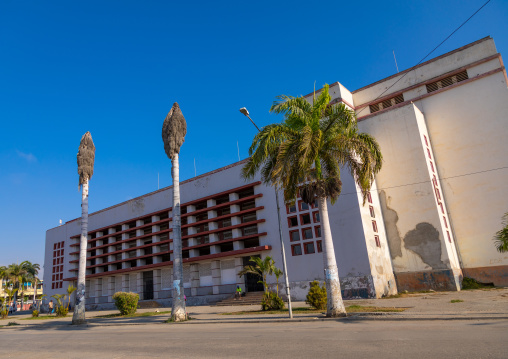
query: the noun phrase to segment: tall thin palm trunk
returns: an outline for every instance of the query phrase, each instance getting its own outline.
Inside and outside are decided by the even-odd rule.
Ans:
[[[34,277],[34,291],[33,298],[32,307],[35,311],[36,307],[36,303],[37,289],[37,279],[38,278]]]
[[[323,253],[325,277],[325,282],[327,294],[327,311],[326,316],[331,317],[346,316],[346,311],[342,299],[341,290],[336,261],[334,248],[329,221],[327,205],[327,201],[325,197],[321,197],[318,199],[319,203],[319,208],[323,241]]]
[[[78,275],[76,296],[72,324],[81,324],[85,322],[85,294],[86,258],[87,246],[88,224],[88,179],[82,184],[82,206],[81,204],[82,212],[81,225],[80,248],[79,260]]]
[[[186,307],[183,283],[183,268],[181,228],[180,190],[179,183],[179,154],[174,154],[172,161],[173,195],[173,207],[172,211],[173,217],[172,219],[173,223],[173,281],[172,304],[172,318],[175,322],[178,321],[186,320]]]

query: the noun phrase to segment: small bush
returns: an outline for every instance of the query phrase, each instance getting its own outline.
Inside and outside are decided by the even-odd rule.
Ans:
[[[322,310],[326,309],[327,301],[327,295],[325,285],[321,286],[318,280],[311,282],[309,291],[306,297],[306,303],[310,305],[316,309]]]
[[[488,288],[492,288],[494,287],[493,283],[483,283],[479,282],[472,278],[466,277],[464,277],[462,283],[462,289],[465,290],[475,289]]]
[[[133,314],[136,312],[139,298],[139,294],[130,292],[118,292],[113,295],[113,300],[115,301],[115,305],[122,315],[126,315]]]
[[[37,310],[33,310],[32,313],[32,317],[39,317],[39,311]]]
[[[262,309],[263,311],[274,310],[280,310],[285,308],[285,304],[283,300],[279,297],[277,293],[268,291],[263,296],[263,298],[261,303]]]
[[[9,313],[8,310],[9,309],[5,309],[1,311],[0,310],[0,315],[2,319],[6,319],[7,318]]]
[[[68,313],[68,308],[66,306],[62,305],[60,306],[58,306],[55,311],[57,317],[66,317]]]

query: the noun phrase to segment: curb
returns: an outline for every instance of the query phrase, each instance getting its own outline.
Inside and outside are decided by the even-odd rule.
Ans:
[[[398,317],[375,313],[371,315],[352,315],[348,317],[336,318],[315,317],[311,318],[260,319],[252,320],[235,320],[205,319],[202,320],[196,319],[180,323],[172,323],[178,325],[211,324],[249,324],[272,323],[284,323],[330,321],[340,322],[355,321],[446,321],[461,321],[484,320],[508,320],[508,316],[475,316],[453,317]],[[168,324],[165,320],[146,323],[137,323],[133,322],[127,323],[90,323],[74,326],[70,324],[23,324],[8,327],[6,326],[0,329],[5,329],[40,328],[53,328],[66,326],[70,328],[77,329],[87,327],[87,328],[117,326],[129,326],[159,324]]]

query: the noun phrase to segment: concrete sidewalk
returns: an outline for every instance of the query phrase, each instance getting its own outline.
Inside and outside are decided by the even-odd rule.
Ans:
[[[348,300],[344,302],[346,306],[354,305],[384,307],[407,308],[404,312],[392,313],[352,313],[346,318],[337,319],[324,317],[324,313],[315,313],[295,314],[293,321],[344,320],[388,320],[393,321],[404,320],[463,320],[486,319],[508,319],[508,288],[498,288],[483,290],[470,290],[458,292],[404,293],[400,298]],[[237,315],[237,314],[226,315],[222,314],[241,311],[259,311],[262,307],[257,306],[233,306],[229,307],[207,306],[187,307],[188,313],[193,320],[181,324],[187,325],[194,324],[249,323],[267,323],[291,321],[286,314],[261,314],[257,313]],[[146,317],[120,318],[98,318],[102,316],[117,313],[117,311],[96,311],[87,313],[87,326],[96,326],[139,325],[148,324],[163,323],[170,317],[170,313]],[[39,320],[32,320],[30,314],[10,316],[7,320],[0,320],[0,326],[5,325],[9,322],[15,322],[23,326],[36,327],[42,329],[49,326],[68,326],[71,322],[71,317],[59,319]],[[293,302],[293,308],[302,307],[308,307],[304,302]],[[151,312],[156,309],[139,309],[137,313]],[[162,312],[171,310],[171,308],[157,308]],[[452,304],[451,300],[461,300]]]

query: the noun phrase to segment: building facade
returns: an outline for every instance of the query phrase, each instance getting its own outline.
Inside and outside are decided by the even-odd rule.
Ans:
[[[498,285],[508,285],[508,256],[496,252],[491,238],[500,227],[502,215],[508,211],[508,167],[504,154],[508,152],[508,118],[508,95],[506,70],[491,38],[485,38],[405,71],[350,93],[340,82],[329,86],[333,101],[342,102],[357,112],[360,130],[374,136],[380,144],[385,161],[365,205],[351,176],[344,170],[342,195],[334,205],[329,204],[330,222],[344,298],[379,297],[394,294],[399,290],[460,290],[463,275]],[[209,303],[231,296],[237,284],[247,292],[261,290],[255,278],[236,275],[252,256],[272,256],[278,267],[282,267],[281,252],[274,189],[263,185],[258,177],[246,183],[240,176],[242,161],[206,174],[181,182],[184,285],[189,304]],[[89,215],[86,294],[88,307],[111,307],[113,294],[118,291],[138,292],[142,300],[154,300],[169,306],[171,299],[172,267],[172,187],[168,187]],[[294,206],[287,206],[281,201],[283,238],[287,256],[289,280],[293,299],[303,301],[312,280],[324,280],[319,211],[316,205],[308,206],[298,198]],[[78,267],[80,220],[76,219],[47,231],[44,279],[46,294],[63,293],[69,282],[76,281]],[[276,278],[269,278],[270,285],[274,285]]]

